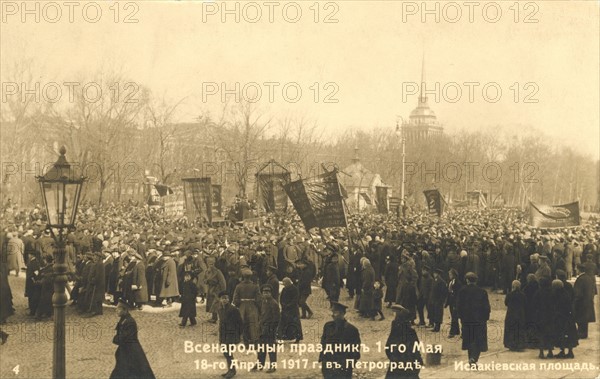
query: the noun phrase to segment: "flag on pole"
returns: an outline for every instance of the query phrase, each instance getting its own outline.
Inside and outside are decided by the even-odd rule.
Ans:
[[[211,177],[205,178],[188,178],[182,179],[183,183],[186,212],[189,220],[192,221],[199,217],[208,221],[208,222],[212,222],[212,194]]]
[[[336,171],[332,171],[312,178],[298,180],[287,184],[283,187],[304,224],[307,230],[316,227],[324,228],[331,227],[343,227],[347,225],[345,210],[343,202],[343,198]]]
[[[580,226],[580,218],[579,203],[578,201],[567,204],[559,205],[551,205],[537,204],[530,201],[530,224],[535,227],[549,228],[552,227],[563,227]]]
[[[431,215],[435,215],[440,216],[442,215],[444,211],[445,201],[439,190],[435,189],[427,190],[423,191],[425,196],[428,209],[428,213]]]

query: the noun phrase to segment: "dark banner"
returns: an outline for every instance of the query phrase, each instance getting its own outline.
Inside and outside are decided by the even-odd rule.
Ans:
[[[194,221],[199,217],[212,223],[212,195],[211,178],[187,178],[182,179],[183,183],[185,202],[187,216],[189,221]]]
[[[292,182],[284,186],[285,190],[293,205],[303,222],[307,230],[316,227],[324,228],[331,227],[342,227],[346,226],[346,216],[341,191],[336,172],[334,171],[312,178]]]
[[[445,202],[441,194],[438,189],[429,190],[423,191],[425,196],[428,209],[428,213],[431,215],[435,215],[440,216],[443,214]]]
[[[211,185],[212,191],[212,213],[213,219],[222,217],[222,186],[219,184],[213,184]]]
[[[346,217],[341,190],[336,171],[332,171],[312,178],[305,180],[305,188],[316,218],[318,222],[318,226],[322,228],[333,227],[346,227]]]
[[[290,182],[290,172],[285,172],[283,173],[263,173],[257,174],[258,192],[258,200],[260,205],[264,208],[267,213],[274,212],[279,212],[284,213],[287,211],[288,201],[288,197],[285,191],[284,186],[285,184]]]
[[[388,201],[388,188],[386,187],[376,186],[376,201],[378,213],[386,214],[389,212]]]
[[[287,195],[290,199],[296,211],[300,217],[307,230],[319,226],[313,210],[308,196],[305,189],[304,182],[300,180],[288,183],[284,187]]]
[[[530,201],[530,224],[535,227],[549,228],[550,227],[568,227],[580,225],[579,201],[571,203],[562,205],[552,205],[536,204]]]

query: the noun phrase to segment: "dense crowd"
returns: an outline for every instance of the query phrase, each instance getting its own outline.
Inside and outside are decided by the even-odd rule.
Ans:
[[[600,223],[594,220],[574,228],[545,230],[529,227],[522,211],[514,209],[452,210],[440,218],[417,213],[402,217],[367,214],[349,216],[349,227],[307,231],[293,215],[266,215],[259,225],[248,226],[239,221],[216,227],[190,222],[185,218],[173,219],[146,207],[127,204],[102,207],[83,205],[79,210],[77,230],[67,235],[66,246],[71,304],[86,318],[102,315],[104,301],[117,305],[120,300],[133,310],[145,307],[171,307],[174,302],[180,302],[181,327],[197,324],[196,304],[199,298],[209,322],[220,323],[221,343],[274,344],[282,340],[302,341],[302,319],[314,317],[307,301],[315,284],[325,289],[335,320],[325,325],[322,343],[360,343],[359,332],[343,318],[347,308],[339,302],[342,289],[346,290],[359,314],[367,320],[383,320],[383,305],[398,311],[387,343],[417,339],[412,326],[429,327],[439,333],[447,308],[451,318],[450,337],[461,336],[463,349],[469,351],[469,363],[477,363],[480,353],[487,350],[488,291],[500,291],[505,294],[506,313],[504,343],[509,350],[539,349],[540,358],[552,357],[554,348],[559,348],[558,358],[574,358],[573,348],[588,335],[588,323],[595,322],[594,301],[600,256],[599,249]],[[43,209],[21,210],[12,206],[2,214],[2,251],[0,321],[4,322],[14,312],[7,274],[25,275],[29,314],[39,320],[52,316],[54,240],[46,226]],[[420,357],[397,352],[388,354],[389,360],[412,361]],[[265,366],[266,354],[262,354],[255,369],[275,370],[275,366]],[[322,372],[326,378],[352,373],[351,367],[342,372]],[[321,356],[322,361],[345,361],[346,356]],[[276,362],[276,353],[270,352],[269,361]],[[235,368],[229,368],[228,377],[235,375]],[[232,354],[224,354],[231,366]]]

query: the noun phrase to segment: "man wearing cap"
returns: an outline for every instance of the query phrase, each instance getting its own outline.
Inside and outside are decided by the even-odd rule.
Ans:
[[[219,343],[223,345],[226,351],[223,354],[227,361],[228,370],[223,376],[227,379],[229,379],[236,375],[236,370],[233,366],[233,357],[232,353],[229,349],[229,345],[235,345],[240,343],[242,331],[242,319],[239,310],[234,306],[230,302],[229,296],[226,291],[221,291],[218,295],[219,309],[218,313],[219,325]]]
[[[269,349],[268,353],[270,362],[269,367],[266,372],[271,373],[276,370],[277,354],[275,347],[276,341],[276,335],[280,318],[280,310],[279,305],[272,296],[272,290],[270,284],[264,284],[261,288],[261,292],[262,298],[260,303],[259,330],[259,340],[258,342],[261,347],[258,352],[258,363],[251,371],[262,370],[265,366],[267,352],[267,348]]]
[[[473,364],[477,363],[481,352],[487,351],[487,323],[490,313],[490,305],[487,292],[483,289],[477,286],[477,274],[470,272],[465,275],[467,284],[461,288],[458,294],[457,303],[457,310],[462,326],[462,349],[468,351],[469,364]]]
[[[398,304],[394,304],[391,308],[396,314],[396,318],[392,321],[390,333],[386,343],[385,351],[390,363],[385,379],[406,378],[418,378],[420,370],[414,366],[416,361],[423,365],[422,357],[419,349],[414,349],[415,343],[418,344],[419,340],[416,332],[412,327],[410,321],[410,312],[405,308]],[[406,369],[409,362],[411,364],[410,369]]]
[[[361,345],[360,333],[356,327],[346,321],[345,317],[347,306],[337,302],[332,302],[332,315],[333,321],[327,322],[324,326],[321,341],[322,348],[318,360],[322,365],[322,372],[324,379],[352,379],[353,367],[349,361],[358,361],[360,358],[360,343]]]
[[[256,343],[258,339],[258,320],[259,316],[258,309],[258,305],[260,301],[260,291],[258,285],[252,282],[252,271],[249,269],[242,269],[242,276],[243,280],[235,288],[233,296],[233,303],[240,311],[243,323],[243,335],[244,343],[248,345]]]
[[[116,327],[116,334],[112,342],[118,346],[115,354],[116,362],[115,366],[110,376],[110,379],[143,378],[151,379],[155,378],[154,374],[151,368],[141,345],[138,339],[137,323],[129,313],[127,304],[121,300],[117,306],[117,313],[120,319]]]

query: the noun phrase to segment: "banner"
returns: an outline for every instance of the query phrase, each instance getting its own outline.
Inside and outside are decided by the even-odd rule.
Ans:
[[[213,219],[217,219],[222,217],[222,185],[218,184],[212,184],[211,188],[212,190],[211,197],[212,203],[211,201],[212,213]]]
[[[304,185],[303,180],[296,180],[298,181],[291,182],[284,186],[287,195],[290,199],[296,211],[301,219],[307,230],[319,226]]]
[[[332,171],[306,180],[306,191],[308,196],[320,228],[335,227],[346,227],[346,217],[343,199],[336,171]]]
[[[445,202],[441,194],[436,188],[432,190],[427,190],[423,192],[425,196],[428,209],[428,213],[431,215],[435,215],[440,216],[443,214]]]
[[[173,190],[173,194],[170,194],[163,197],[164,207],[164,212],[167,217],[181,217],[185,214],[184,198],[183,187],[174,187]]]
[[[535,227],[549,228],[550,227],[567,227],[580,225],[579,201],[571,203],[562,205],[552,205],[536,204],[530,201],[530,224]]]
[[[307,230],[316,227],[324,228],[331,227],[342,227],[346,226],[346,217],[343,199],[336,172],[332,171],[313,178],[291,182],[283,187],[304,224]]]
[[[284,213],[287,211],[288,201],[288,197],[283,186],[290,181],[290,172],[285,172],[283,173],[261,173],[257,174],[258,194],[257,198],[260,204],[267,213],[274,212],[279,212]]]
[[[376,186],[376,201],[378,213],[386,214],[389,212],[388,201],[388,187]]]
[[[211,178],[207,178],[188,178],[182,179],[183,183],[185,201],[186,213],[190,222],[195,220],[199,217],[212,223],[212,197]]]

